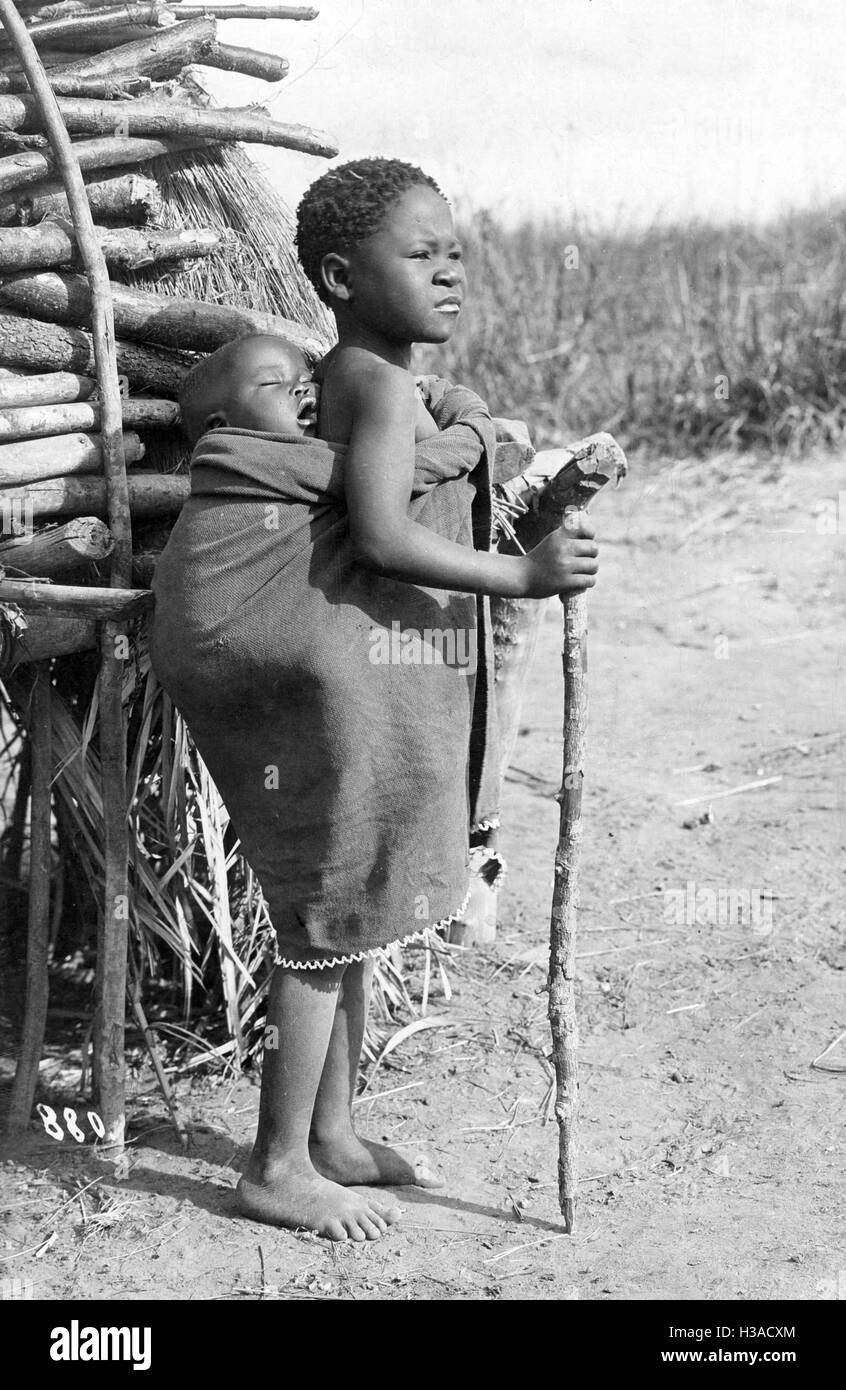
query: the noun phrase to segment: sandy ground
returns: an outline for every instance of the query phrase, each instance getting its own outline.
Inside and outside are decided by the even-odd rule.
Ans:
[[[842,460],[822,456],[790,464],[721,458],[635,472],[624,490],[597,503],[604,571],[591,600],[591,734],[580,924],[582,1188],[575,1235],[563,1236],[555,1192],[556,1130],[548,1111],[549,1076],[544,961],[560,773],[560,606],[550,604],[503,805],[509,869],[496,946],[449,959],[450,1002],[434,984],[428,1011],[440,1024],[407,1040],[379,1067],[358,1107],[362,1128],[377,1138],[431,1151],[448,1179],[442,1193],[403,1190],[404,1220],[378,1245],[341,1247],[235,1218],[231,1196],[254,1128],[258,1091],[248,1080],[182,1083],[179,1094],[197,1126],[191,1152],[181,1153],[154,1090],[136,1104],[131,1167],[122,1181],[86,1147],[55,1142],[39,1127],[2,1166],[3,1271],[38,1298],[675,1299],[846,1299],[841,1152],[846,1040],[813,1068],[810,1064],[845,1029],[843,903],[843,634],[846,537],[817,530],[842,485]],[[732,921],[727,893],[740,894],[741,920]],[[423,953],[408,958],[419,992]]]

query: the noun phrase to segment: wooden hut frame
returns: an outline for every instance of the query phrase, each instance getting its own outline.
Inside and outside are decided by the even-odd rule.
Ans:
[[[121,695],[122,669],[119,640],[123,632],[120,621],[106,620],[102,626],[99,687],[102,788],[106,834],[106,883],[99,945],[95,1045],[96,1088],[107,1142],[122,1148],[125,1119],[124,1035],[128,880],[128,844],[126,824],[126,747]],[[110,532],[114,541],[110,580],[113,590],[129,589],[132,553],[131,530],[113,316],[106,259],[97,238],[80,168],[67,130],[34,41],[11,0],[0,0],[0,14],[38,107],[66,193],[91,294],[96,379],[101,403],[100,433]],[[47,786],[33,780],[33,852],[27,952],[27,1028],[18,1067],[9,1123],[12,1130],[26,1126],[31,1112],[46,1020],[47,922],[49,911],[50,777],[49,670],[40,662],[35,681],[36,708],[32,728],[34,770],[47,769]]]
[[[149,603],[149,592],[133,589],[131,501],[138,515],[177,512],[186,494],[186,480],[156,475],[127,479],[127,459],[138,459],[144,448],[124,424],[172,425],[177,417],[172,402],[144,401],[124,406],[125,371],[156,366],[156,351],[118,349],[115,332],[115,290],[110,281],[106,258],[124,267],[206,254],[221,241],[212,231],[113,232],[96,227],[82,170],[113,169],[222,139],[266,142],[314,154],[333,155],[336,148],[316,131],[283,125],[251,107],[233,112],[186,102],[139,102],[155,78],[177,76],[192,60],[278,82],[288,69],[286,60],[217,43],[217,20],[226,18],[313,20],[317,11],[295,6],[233,7],[180,6],[178,19],[160,3],[105,8],[98,0],[79,0],[77,7],[40,8],[31,0],[0,0],[5,48],[0,43],[0,132],[13,142],[17,131],[44,131],[48,140],[21,135],[19,154],[0,159],[0,188],[4,195],[52,174],[72,221],[0,233],[0,255],[7,301],[19,313],[47,307],[44,268],[74,259],[84,274],[83,310],[92,332],[87,376],[72,372],[5,382],[1,437],[25,441],[3,465],[19,486],[4,489],[3,504],[54,515],[87,503],[107,520],[107,545],[100,544],[99,557],[111,556],[109,589],[0,577],[0,604],[13,644],[28,626],[22,612],[52,622],[48,635],[28,632],[31,683],[16,675],[14,691],[28,726],[32,762],[30,880],[24,1027],[8,1122],[10,1132],[22,1131],[30,1121],[46,1024],[51,838],[51,655],[90,644],[93,621],[99,623],[98,713],[104,872],[98,931],[94,1029],[94,1091],[107,1145],[119,1153],[124,1141],[125,1107],[124,1035],[129,907],[126,723],[122,704],[129,619]],[[174,316],[177,341],[189,317],[195,346],[207,351],[247,330],[280,331],[314,351],[321,343],[295,323],[206,304],[158,298],[155,311]],[[82,517],[57,534],[0,541],[0,567],[24,560],[46,579],[83,552],[80,535],[91,541],[99,522]],[[15,362],[25,369],[78,346],[73,331],[17,318],[4,324]],[[120,288],[121,330],[143,339],[148,296]],[[105,194],[107,208],[134,198],[134,188],[110,178]],[[159,357],[161,382],[175,395],[181,369]],[[148,1044],[151,1040],[134,980],[131,1003]],[[86,47],[94,52],[55,56],[48,45]],[[81,294],[72,275],[54,281],[61,292]],[[28,282],[7,274],[26,266],[39,270]],[[96,406],[58,404],[86,400],[96,388]],[[97,434],[68,434],[74,423]],[[72,141],[70,131],[102,138]],[[102,483],[90,476],[92,463],[100,466]],[[86,471],[80,479],[60,475]]]

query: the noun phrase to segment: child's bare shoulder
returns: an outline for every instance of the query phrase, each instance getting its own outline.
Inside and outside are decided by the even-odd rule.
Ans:
[[[345,444],[354,430],[363,424],[381,422],[389,427],[408,416],[412,421],[416,407],[414,378],[405,369],[386,362],[375,354],[360,347],[347,346],[334,349],[323,362],[321,373],[321,395],[319,435]]]
[[[411,395],[414,389],[414,379],[407,370],[389,363],[368,349],[357,346],[338,346],[327,359],[324,370],[324,382],[339,390],[347,390],[353,395],[362,389],[393,390]]]

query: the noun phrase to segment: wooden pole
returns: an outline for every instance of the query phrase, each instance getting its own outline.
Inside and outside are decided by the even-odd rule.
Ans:
[[[204,61],[204,55],[214,42],[217,30],[215,18],[208,16],[200,16],[156,32],[152,35],[76,60],[63,69],[62,73],[101,77],[115,81],[121,76],[135,73],[160,80],[176,75],[186,64]]]
[[[95,370],[95,356],[91,333],[84,330],[47,323],[21,315],[0,313],[0,339],[5,362],[18,368],[36,371],[58,369],[86,374]],[[192,363],[163,349],[156,350],[137,343],[118,340],[116,347],[118,368],[132,386],[149,389],[161,396],[176,397]]]
[[[78,12],[64,15],[60,18],[39,22],[27,27],[26,32],[32,44],[37,47],[57,41],[74,38],[78,35],[97,35],[111,32],[127,25],[157,25],[170,20],[171,14],[164,5],[155,0],[153,3],[105,7],[95,12]]]
[[[77,476],[57,476],[25,485],[0,488],[0,518],[22,513],[34,519],[55,516],[106,516],[108,512],[108,495],[106,481],[101,477],[81,475]],[[180,511],[190,492],[189,479],[184,475],[133,472],[128,479],[128,493],[131,516],[147,518],[172,515]]]
[[[95,1037],[95,1090],[107,1142],[122,1151],[125,1129],[125,1082],[124,1037],[128,911],[128,846],[126,792],[126,742],[122,704],[121,626],[108,622],[103,627],[99,689],[105,873],[104,909],[98,944]],[[109,527],[115,542],[111,571],[111,587],[122,589],[129,587],[131,571],[131,526],[123,444],[121,408],[108,273],[96,236],[79,164],[43,66],[24,23],[11,0],[0,0],[0,17],[26,75],[65,188],[91,290],[93,341],[102,414],[101,429]]]
[[[556,1078],[555,1114],[559,1129],[558,1185],[560,1206],[568,1234],[574,1229],[576,1191],[578,1183],[578,1030],[574,991],[575,971],[576,914],[581,833],[581,799],[587,707],[586,670],[587,608],[585,595],[578,594],[564,599],[564,641],[562,654],[565,692],[563,785],[558,797],[561,810],[551,920],[549,979],[549,1011]]]
[[[9,623],[0,615],[0,676],[4,677],[19,666],[81,651],[96,649],[98,645],[98,623],[93,620],[74,618],[63,615],[35,613],[26,615],[25,631],[16,630],[11,634],[5,631]]]
[[[48,974],[51,862],[51,792],[52,762],[51,713],[51,684],[49,663],[42,661],[35,665],[29,720],[32,776],[31,795],[30,867],[25,1001],[23,1034],[16,1068],[8,1117],[8,1132],[17,1136],[26,1129],[31,1117],[45,1032],[49,989]]]
[[[56,65],[66,66],[73,62],[78,55],[70,51],[60,50],[42,50],[39,55],[45,67]],[[0,47],[0,72],[20,73],[20,64],[16,53]]]
[[[14,487],[76,474],[99,474],[102,478],[103,458],[101,437],[94,433],[75,432],[38,439],[25,439],[19,442],[0,445],[0,487]],[[124,432],[124,454],[127,465],[138,462],[144,457],[145,449],[138,435],[133,432]]]
[[[111,28],[97,33],[79,33],[63,37],[61,47],[44,46],[38,42],[39,55],[47,68],[55,66],[69,66],[81,55],[121,47],[129,42],[152,37],[163,32],[160,28],[138,25],[128,25]],[[0,48],[0,57],[7,60],[11,55]],[[3,62],[3,70],[9,70],[10,62]]]
[[[0,410],[17,407],[78,401],[87,399],[95,389],[96,383],[93,378],[73,373],[53,372],[44,374],[10,376],[0,381]]]
[[[229,108],[201,107],[159,98],[141,98],[130,101],[101,101],[85,98],[55,98],[67,129],[73,133],[104,137],[119,132],[125,137],[200,138],[270,145],[320,157],[334,158],[339,148],[327,135],[304,126],[276,121],[260,107]],[[9,95],[0,97],[0,131],[40,132],[44,127],[43,114],[32,96]]]
[[[14,603],[26,611],[61,614],[72,617],[80,617],[92,619],[129,618],[149,609],[153,597],[147,589],[136,590],[77,585],[60,585],[35,579],[25,580],[0,579],[0,603]]]
[[[113,282],[111,295],[116,331],[125,339],[196,352],[210,352],[232,339],[253,333],[262,333],[281,336],[306,352],[322,355],[327,345],[316,334],[295,321],[267,313],[173,295],[164,295]],[[9,275],[0,280],[0,304],[42,320],[86,325],[90,316],[91,297],[86,277],[57,271]],[[7,361],[13,360],[4,352]]]
[[[104,414],[101,402],[83,401],[61,404],[25,407],[0,411],[0,446],[8,442],[39,438],[44,439],[65,434],[102,430]],[[132,429],[171,428],[179,421],[179,408],[175,401],[132,398],[125,401],[122,408],[124,425]]]
[[[289,72],[290,64],[285,58],[244,47],[215,42],[194,61],[201,66],[239,73],[265,81],[274,83],[283,80]]]
[[[51,83],[57,95],[72,97],[85,97],[93,99],[109,99],[125,98],[143,92],[150,92],[152,85],[148,77],[128,75],[114,79],[72,73],[65,70],[58,70],[51,74]],[[27,91],[25,78],[13,70],[0,71],[0,94],[12,94]]]
[[[574,991],[576,968],[576,917],[582,826],[581,816],[587,721],[587,594],[581,593],[564,598],[564,630],[562,658],[564,677],[563,767],[562,786],[557,796],[560,806],[559,838],[555,856],[548,983],[548,1014],[551,1028],[556,1079],[555,1112],[559,1130],[558,1186],[559,1202],[567,1234],[574,1230],[578,1176],[579,1100],[578,1077],[578,1026]],[[576,515],[611,477],[619,482],[626,472],[625,456],[610,436],[598,436],[586,443],[572,461],[582,474],[582,489],[575,493],[572,512]]]
[[[201,258],[216,251],[221,243],[220,234],[210,230],[166,230],[95,227],[95,233],[108,266],[123,271],[133,271],[159,263],[169,263]],[[36,226],[0,229],[0,273],[4,274],[76,263],[80,260],[77,240],[70,227],[54,222],[46,222]]]
[[[156,222],[162,211],[161,193],[155,181],[136,173],[125,173],[101,180],[93,180],[86,183],[86,191],[93,216],[99,222],[123,222],[135,225]],[[48,216],[69,217],[69,209],[63,185],[57,180],[45,180],[0,202],[0,226],[36,224]]]
[[[28,23],[40,22],[76,13],[83,13],[88,10],[114,8],[114,0],[59,0],[55,3],[45,5],[42,0],[17,0],[16,7],[20,13],[26,15]]]
[[[184,5],[179,3],[174,12],[181,16],[212,15],[219,19],[226,19],[230,18],[256,20],[294,20],[307,21],[317,19],[319,12],[315,8],[277,5],[265,6],[256,6],[240,4],[232,5]]]
[[[51,577],[72,572],[94,561],[104,561],[113,551],[112,536],[102,521],[93,517],[79,517],[63,525],[53,526],[27,536],[0,541],[0,567],[15,574],[28,574],[40,577]]]
[[[189,149],[205,148],[214,141],[186,137],[182,139],[137,138],[115,136],[106,138],[75,142],[71,148],[81,170],[86,171],[137,164]],[[0,158],[0,193],[52,177],[59,170],[54,154],[47,150],[33,149]]]

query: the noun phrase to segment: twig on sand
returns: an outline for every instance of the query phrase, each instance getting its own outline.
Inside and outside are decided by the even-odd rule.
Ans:
[[[641,1168],[642,1164],[633,1164],[625,1167],[587,1176],[581,1179],[581,1183],[588,1183],[620,1177],[628,1173],[637,1171]]]
[[[782,775],[780,774],[772,777],[759,779],[732,788],[717,792],[710,792],[673,803],[679,807],[691,806],[699,803],[722,799],[752,790],[756,790],[782,781]]]
[[[582,960],[597,956],[611,954],[633,949],[643,943],[637,941],[624,945],[601,949],[584,953],[577,953],[576,960]],[[669,942],[672,938],[667,937],[665,938],[660,938],[656,941],[650,941],[649,945],[652,947]]]
[[[379,1053],[368,1076],[362,1089],[362,1097],[368,1089],[384,1059],[409,1037],[422,1030],[446,1026],[462,1026],[470,1020],[452,1019],[441,1016],[430,1015],[425,1017],[417,1019],[401,1028],[390,1037]]]
[[[354,1098],[351,1105],[356,1106],[360,1104],[373,1102],[381,1098],[399,1093],[425,1084],[422,1080],[418,1080],[371,1094],[372,1095],[364,1095]]]
[[[519,1121],[513,1120],[495,1125],[467,1127],[459,1129],[454,1133],[459,1134],[490,1133],[527,1126],[534,1123],[534,1119],[523,1121]]]
[[[52,1224],[56,1217],[68,1206],[78,1199],[85,1192],[98,1183],[103,1181],[102,1175],[94,1178],[82,1187],[76,1190],[72,1195],[47,1217],[43,1218],[39,1224],[42,1225]]]
[[[488,1264],[495,1263],[509,1256],[524,1250],[537,1248],[543,1245],[566,1238],[571,1232],[565,1232],[542,1238],[537,1241],[524,1243],[509,1249],[485,1260],[481,1263]]]
[[[25,1255],[33,1254],[37,1255],[42,1249],[46,1242],[41,1242],[41,1244],[17,1251],[11,1253],[0,1257],[0,1263],[8,1262]],[[55,1239],[55,1233],[52,1233],[52,1234]]]
[[[821,1065],[823,1059],[839,1045],[846,1037],[846,1030],[844,1030],[810,1063],[810,1067],[820,1070],[839,1073],[846,1072],[846,1066],[840,1065],[829,1065],[825,1066]]]
[[[757,1017],[765,1011],[765,1009],[770,1005],[766,1002],[763,1006],[745,1017],[734,1026],[735,1030],[739,1030]]]
[[[168,1243],[187,1228],[190,1223],[185,1222],[170,1233],[171,1234],[161,1241],[155,1246],[156,1254]],[[152,1242],[135,1248],[132,1253],[136,1258],[154,1248]],[[179,1211],[167,1224],[174,1224],[183,1213]]]

